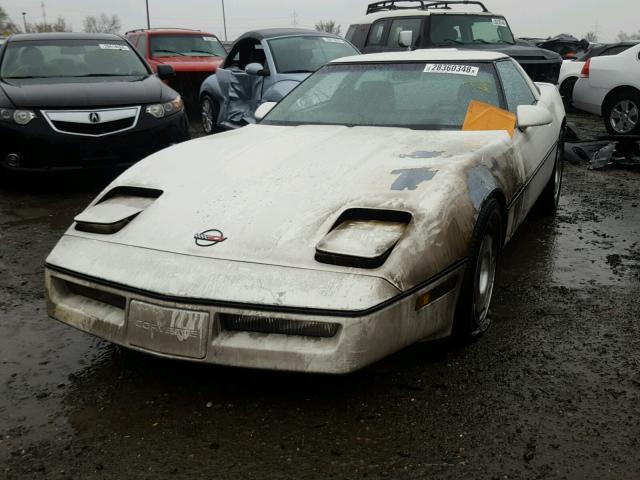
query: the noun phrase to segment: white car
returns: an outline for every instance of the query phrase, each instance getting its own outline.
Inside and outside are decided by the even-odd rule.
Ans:
[[[575,84],[579,78],[586,61],[595,57],[617,55],[640,43],[636,41],[628,41],[609,44],[593,44],[584,52],[573,59],[563,61],[558,82],[558,87],[561,95],[565,103],[571,102]]]
[[[573,105],[579,109],[603,117],[608,132],[613,135],[640,134],[640,44],[616,55],[592,58],[586,62],[582,70],[580,79],[576,82],[573,93]]]
[[[165,357],[224,365],[311,372],[344,373],[356,370],[417,341],[456,334],[469,338],[483,333],[491,323],[489,313],[498,255],[536,202],[549,212],[556,211],[563,171],[559,146],[566,115],[555,85],[533,83],[515,61],[500,53],[448,49],[366,55],[339,59],[320,69],[277,104],[263,104],[256,113],[261,123],[176,145],[144,159],[113,182],[81,213],[48,257],[45,275],[48,313],[57,320],[126,347]],[[473,105],[512,122],[501,129],[471,131],[463,128]]]

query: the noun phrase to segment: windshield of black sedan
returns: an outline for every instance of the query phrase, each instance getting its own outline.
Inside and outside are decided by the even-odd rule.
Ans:
[[[199,56],[203,57],[212,56],[226,56],[226,51],[222,45],[216,37],[208,35],[161,35],[155,34],[150,36],[150,49],[152,57],[191,56]]]
[[[434,46],[454,46],[460,44],[476,44],[480,45],[491,44],[516,44],[513,35],[504,17],[484,15],[469,15],[443,14],[431,16],[430,36]]]
[[[339,64],[326,66],[309,78],[280,102],[261,123],[283,125],[325,124],[356,126],[393,126],[426,129],[461,129],[471,100],[475,100],[501,108],[497,79],[493,63],[445,62],[423,62],[419,63]]]
[[[278,73],[309,73],[314,72],[324,65],[335,59],[360,54],[357,50],[347,42],[338,38],[314,35],[309,36],[297,36],[278,38],[269,40],[270,49]]]
[[[0,78],[44,78],[102,76],[144,76],[149,75],[148,69],[132,49],[125,41],[110,40],[57,40],[10,42],[5,46],[5,52],[0,69]]]

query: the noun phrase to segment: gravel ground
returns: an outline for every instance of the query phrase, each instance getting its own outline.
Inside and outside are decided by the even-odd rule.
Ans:
[[[419,344],[355,374],[344,377],[311,376],[204,366],[161,360],[115,347],[46,318],[43,298],[42,261],[73,218],[109,179],[103,176],[79,177],[52,188],[52,181],[25,182],[0,190],[0,363],[0,479],[157,479],[161,478],[276,479],[434,478],[459,479],[640,479],[640,279],[640,172],[631,170],[588,171],[583,164],[566,168],[562,206],[556,219],[529,218],[503,254],[493,307],[494,327],[480,340],[462,347],[443,341]],[[587,116],[572,117],[583,133],[598,134],[601,121]]]

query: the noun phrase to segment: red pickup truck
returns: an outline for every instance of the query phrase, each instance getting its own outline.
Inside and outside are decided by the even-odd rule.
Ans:
[[[177,74],[168,80],[169,85],[181,94],[188,108],[199,105],[199,95],[200,87],[205,78],[216,72],[227,54],[225,48],[215,35],[207,32],[184,29],[140,29],[125,33],[127,38],[156,72],[158,65],[164,64],[171,65]]]

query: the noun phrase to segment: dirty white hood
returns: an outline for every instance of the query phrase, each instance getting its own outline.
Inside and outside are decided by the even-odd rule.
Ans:
[[[444,268],[451,257],[464,254],[465,238],[454,239],[446,246],[438,235],[444,228],[450,232],[453,224],[462,237],[472,230],[472,202],[455,200],[461,195],[468,198],[466,171],[479,162],[488,162],[508,149],[511,139],[503,132],[475,132],[423,131],[395,128],[327,126],[286,127],[258,125],[184,143],[155,154],[125,172],[106,191],[121,185],[159,189],[164,193],[121,231],[110,236],[79,232],[72,227],[66,234],[185,255],[316,270],[347,271],[354,273],[357,269],[321,264],[314,259],[316,246],[345,208],[364,207],[398,209],[413,212],[414,221],[386,264],[375,272],[362,272],[383,277],[405,288],[414,281],[405,279],[393,257],[416,255],[433,241],[432,269]],[[212,229],[221,231],[227,240],[210,247],[197,246],[193,235]]]

